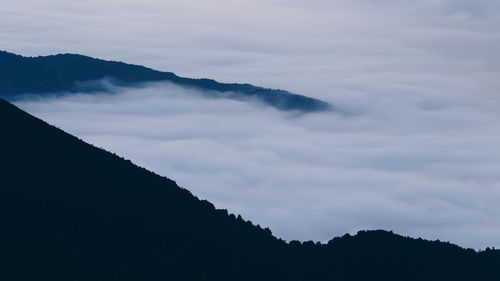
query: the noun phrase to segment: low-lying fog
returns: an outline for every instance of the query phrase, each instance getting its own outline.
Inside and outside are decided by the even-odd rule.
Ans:
[[[113,88],[114,94],[101,93],[96,95],[80,94],[15,102],[18,107],[95,145],[130,159],[135,163],[172,179],[198,196],[264,227],[270,227],[274,234],[287,240],[328,240],[334,236],[363,229],[387,229],[409,236],[446,240],[468,247],[500,246],[500,136],[500,115],[494,108],[470,97],[422,94],[416,90],[410,95],[398,92],[374,95],[359,93],[348,95],[338,95],[330,100],[340,111],[334,112],[303,114],[280,111],[252,102],[210,98],[194,90],[159,82],[143,88]]]

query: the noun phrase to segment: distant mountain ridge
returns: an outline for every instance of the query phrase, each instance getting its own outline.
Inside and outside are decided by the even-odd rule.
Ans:
[[[0,227],[0,255],[1,263],[0,280],[218,280],[284,280],[317,280],[420,280],[500,280],[500,250],[490,250],[478,252],[447,243],[407,238],[385,231],[362,231],[353,236],[349,235],[332,239],[326,244],[293,241],[288,243],[274,237],[269,229],[264,229],[226,211],[216,209],[211,203],[197,198],[171,180],[136,166],[123,158],[90,145],[24,112],[6,101],[0,99]]]
[[[104,89],[100,88],[80,87],[86,82],[109,78],[119,85],[132,86],[142,83],[151,82],[167,81],[185,87],[189,87],[207,91],[214,91],[226,93],[230,98],[241,99],[253,98],[263,103],[281,110],[295,110],[306,112],[324,111],[333,108],[327,103],[317,99],[291,93],[284,90],[268,89],[247,84],[227,83],[222,83],[209,79],[194,79],[180,77],[171,72],[163,72],[137,65],[128,64],[121,62],[103,60],[75,54],[64,54],[34,57],[26,57],[3,51],[0,51],[0,97],[10,100],[22,94],[32,94],[43,95],[49,93],[76,92],[77,91],[90,92]]]

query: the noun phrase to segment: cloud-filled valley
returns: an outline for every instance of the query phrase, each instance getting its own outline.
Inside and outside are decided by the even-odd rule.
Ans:
[[[273,89],[278,88],[329,102],[337,111],[309,114],[277,111],[269,107],[227,99],[211,99],[193,91],[162,83],[138,89],[113,88],[114,94],[87,95],[83,94],[17,102],[21,108],[89,142],[112,151],[174,180],[195,194],[272,230],[284,239],[321,240],[367,228],[385,228],[403,234],[450,241],[470,247],[500,246],[499,202],[500,196],[500,101],[498,93],[500,86],[500,2],[491,0],[472,1],[456,0],[430,1],[303,0],[201,1],[112,0],[50,1],[20,0],[2,4],[1,10],[0,41],[4,50],[30,56],[72,53],[142,65],[186,77],[205,77],[224,82],[248,83]]]
[[[203,93],[166,83],[153,83],[143,88],[113,88],[113,94],[105,93],[94,95],[80,94],[15,102],[23,109],[91,143],[121,155],[140,165],[173,179],[196,195],[232,212],[241,214],[255,223],[271,228],[276,235],[285,239],[316,240],[326,241],[334,236],[363,229],[383,228],[407,235],[452,241],[461,245],[476,248],[499,244],[500,226],[496,223],[500,212],[497,202],[500,198],[500,125],[498,112],[490,105],[466,96],[454,95],[434,96],[416,91],[409,97],[397,92],[389,92],[374,99],[371,93],[358,92],[357,98],[338,96],[330,101],[340,110],[331,112],[303,114],[279,111],[263,105],[232,100],[207,98]]]

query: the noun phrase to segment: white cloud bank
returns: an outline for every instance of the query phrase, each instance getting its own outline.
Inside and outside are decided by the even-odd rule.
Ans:
[[[366,102],[353,103],[348,96],[345,103],[351,103],[344,113],[323,113],[296,115],[253,104],[231,100],[207,98],[195,91],[160,83],[140,89],[120,89],[117,94],[78,95],[18,102],[21,108],[80,137],[89,142],[131,159],[136,163],[175,180],[198,196],[264,226],[269,226],[276,235],[285,239],[316,240],[326,241],[334,236],[363,229],[382,228],[413,236],[445,240],[476,248],[500,245],[500,137],[500,114],[488,107],[463,98],[449,97],[430,97],[424,93],[414,92],[410,99],[398,93],[381,94],[378,100],[371,100],[371,94],[359,94],[358,99]]]
[[[126,156],[160,173],[171,177],[197,194],[263,225],[271,226],[276,234],[287,239],[327,240],[331,236],[363,228],[387,228],[404,234],[449,240],[473,247],[500,246],[499,200],[500,188],[499,126],[500,86],[500,0],[443,0],[437,1],[369,0],[181,0],[78,0],[16,0],[3,2],[0,8],[0,48],[27,56],[70,52],[140,64],[190,77],[209,77],[225,82],[245,82],[272,88],[281,88],[330,102],[346,114],[318,114],[296,117],[236,102],[184,97],[181,90],[159,85],[133,93],[128,91],[112,97],[78,97],[19,104],[25,109],[89,141]]]

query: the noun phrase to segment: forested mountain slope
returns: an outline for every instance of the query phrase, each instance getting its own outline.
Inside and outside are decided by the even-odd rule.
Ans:
[[[180,77],[170,72],[161,72],[141,66],[112,61],[107,61],[76,54],[62,54],[50,56],[30,57],[25,57],[0,50],[0,97],[10,100],[24,94],[34,94],[41,95],[57,93],[80,92],[93,92],[107,90],[97,81],[103,79],[109,79],[119,86],[139,86],[145,82],[155,82],[164,81],[173,83],[180,86],[198,89],[210,96],[219,96],[222,92],[224,97],[246,100],[251,98],[281,110],[296,110],[306,112],[322,111],[332,109],[329,104],[320,100],[296,94],[283,90],[268,89],[247,84],[232,84],[222,83],[209,79],[193,79]]]
[[[289,244],[274,237],[268,229],[263,229],[197,198],[171,180],[143,169],[120,157],[90,145],[22,111],[0,98],[0,120],[1,124],[0,145],[0,240],[0,280],[334,280],[500,280],[500,253],[495,250],[476,252],[447,243],[408,238],[384,231],[369,231],[333,239],[327,244],[294,241]]]

